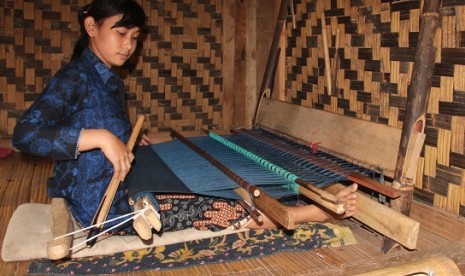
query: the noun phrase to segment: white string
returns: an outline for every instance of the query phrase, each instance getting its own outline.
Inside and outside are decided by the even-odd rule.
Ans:
[[[118,227],[123,224],[131,220],[136,218],[136,217],[141,215],[142,213],[143,212],[139,212],[139,213],[135,215],[136,216],[130,218],[126,220],[121,222],[122,223],[117,224],[110,228],[109,228],[102,232],[89,239],[87,239],[75,245],[69,249],[70,251],[83,244],[88,242],[90,240],[96,239],[100,236],[103,235],[108,232],[117,227]],[[144,210],[143,208],[142,210]]]
[[[78,233],[101,225],[105,223],[114,221],[126,217],[131,216],[131,217],[109,228],[93,237],[89,239],[87,239],[75,245],[68,250],[70,251],[93,239],[97,239],[100,236],[128,222],[133,219],[134,219],[143,214],[146,210],[150,209],[151,205],[147,205],[143,209],[114,218],[88,227],[84,228],[78,230],[55,238],[56,239],[57,239]]]
[[[131,213],[126,214],[112,219],[93,225],[87,226],[89,227],[82,228],[78,230],[65,234],[61,236],[55,237],[54,240],[55,240],[68,236],[73,235],[77,233],[82,232],[89,229],[100,226],[100,225],[117,220],[118,220],[125,217],[130,216],[134,214],[138,214],[138,213],[143,211],[146,209],[140,209],[142,210],[135,211]]]

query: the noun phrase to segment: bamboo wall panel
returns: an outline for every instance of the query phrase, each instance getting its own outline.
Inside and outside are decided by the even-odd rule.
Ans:
[[[297,26],[294,30],[291,25],[287,24],[286,72],[287,79],[284,99],[289,102],[401,128],[404,117],[407,97],[420,25],[419,21],[423,4],[422,0],[338,0],[326,1],[294,0],[296,14]],[[419,163],[415,186],[415,199],[460,216],[465,216],[465,157],[464,153],[465,121],[465,1],[451,0],[444,0],[441,12],[441,26],[436,36],[435,45],[438,49],[428,108],[425,145]],[[328,91],[325,78],[325,65],[322,32],[322,13],[327,32],[332,75],[335,86],[332,91]]]
[[[126,87],[129,112],[134,122],[138,114],[148,115],[149,120],[145,127],[152,132],[157,132],[172,127],[182,130],[197,130],[203,128],[217,128],[222,127],[222,24],[222,0],[137,0],[144,8],[148,18],[148,31],[136,58],[119,70],[123,74]],[[77,16],[78,9],[90,1],[76,0],[69,1],[59,0],[20,1],[6,0],[0,2],[0,138],[10,137],[17,120],[26,108],[30,106],[56,71],[69,62],[75,42],[79,35]]]

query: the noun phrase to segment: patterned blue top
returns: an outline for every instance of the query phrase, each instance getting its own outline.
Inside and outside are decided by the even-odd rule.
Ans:
[[[86,49],[81,56],[58,71],[50,81],[43,92],[33,104],[24,114],[14,129],[13,140],[13,145],[20,150],[34,155],[51,157],[55,162],[53,175],[48,182],[48,193],[50,197],[62,197],[67,199],[74,218],[82,225],[87,227],[91,222],[113,174],[113,166],[99,149],[80,153],[76,150],[81,129],[107,129],[125,142],[129,139],[131,127],[125,105],[125,97],[122,80],[103,63],[90,49]],[[125,192],[124,183],[121,183],[107,219],[126,213],[130,210]],[[116,223],[110,223],[104,226],[107,228]]]

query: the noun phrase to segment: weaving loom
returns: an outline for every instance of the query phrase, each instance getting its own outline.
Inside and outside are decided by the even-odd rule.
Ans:
[[[344,207],[337,203],[333,194],[344,187],[343,182],[355,182],[389,198],[394,198],[398,196],[397,190],[381,183],[384,176],[388,178],[392,177],[400,134],[399,129],[338,115],[264,98],[255,129],[240,129],[224,136],[211,133],[207,136],[192,137],[188,139],[173,130],[171,134],[174,140],[137,149],[135,162],[127,179],[130,201],[137,210],[156,203],[150,201],[145,193],[194,193],[220,197],[233,198],[246,203],[245,207],[255,219],[259,219],[254,211],[258,209],[286,228],[292,229],[294,224],[285,207],[276,199],[290,195],[301,194],[315,202],[337,213],[344,211]],[[410,249],[415,249],[419,226],[417,222],[358,192],[355,218],[387,237]],[[134,227],[142,239],[152,238],[152,228],[156,229],[157,214],[154,207],[134,221]],[[54,259],[64,257],[72,240],[55,240],[56,244],[49,247]],[[321,147],[317,148],[307,146],[310,141],[321,141]],[[332,130],[337,128],[346,134],[336,136]],[[322,125],[326,127],[312,130],[310,126]],[[301,127],[303,121],[308,125],[310,130]],[[417,161],[413,157],[410,163]]]
[[[338,185],[331,185],[340,182],[355,182],[387,197],[394,198],[399,196],[398,191],[386,185],[381,184],[385,173],[388,178],[392,173],[393,160],[395,153],[392,149],[398,146],[399,133],[396,129],[384,126],[375,126],[374,124],[306,108],[296,108],[289,104],[266,99],[264,105],[263,116],[259,118],[259,127],[248,130],[244,129],[236,130],[233,134],[222,137],[210,132],[209,137],[198,137],[187,139],[173,130],[172,134],[177,140],[142,149],[136,155],[139,162],[135,163],[133,169],[140,172],[129,177],[129,183],[134,181],[135,185],[129,185],[129,194],[132,196],[149,191],[158,193],[169,192],[197,193],[206,195],[240,199],[236,190],[242,190],[240,194],[252,205],[251,210],[258,208],[285,227],[290,229],[294,227],[292,220],[268,194],[276,198],[298,194],[302,194],[338,214],[345,207],[337,205],[332,196],[323,188],[336,192]],[[408,248],[414,248],[419,227],[418,223],[376,202],[361,196],[359,205],[369,209],[358,211],[355,217],[365,222],[384,235],[394,238]],[[305,144],[306,134],[302,137],[293,125],[303,119],[316,122],[326,122],[329,127],[335,122],[351,129],[346,136],[328,140],[327,130],[321,129],[313,131],[310,135],[318,133],[315,138],[324,138],[336,152],[331,149],[316,149]],[[160,177],[169,183],[163,187],[162,182],[142,188],[141,184]],[[361,145],[366,139],[354,139],[362,128],[372,144]],[[271,130],[282,127],[297,137],[298,142],[285,134]],[[232,174],[228,176],[209,163],[218,163]],[[288,118],[281,118],[283,114],[294,117],[296,113],[303,117],[295,120]],[[383,222],[375,212],[383,213],[387,220]],[[278,116],[272,110],[281,110]],[[347,142],[359,147],[353,149]],[[349,154],[360,158],[348,158]],[[365,164],[361,159],[371,162]],[[374,150],[379,154],[370,154]],[[384,146],[380,149],[378,142]],[[307,116],[316,116],[311,119]],[[395,217],[395,222],[390,221]]]
[[[200,151],[204,152],[232,171],[233,174],[242,178],[242,182],[251,183],[244,187],[247,190],[258,188],[276,198],[280,198],[299,194],[299,181],[304,187],[312,185],[322,188],[339,181],[346,181],[348,176],[356,173],[364,175],[374,175],[378,173],[374,170],[366,168],[321,151],[316,150],[276,135],[259,128],[251,130],[241,130],[235,134],[222,137],[211,132],[209,136],[189,138],[189,142],[195,145]],[[129,196],[133,198],[137,195],[145,192],[164,193],[193,193],[224,198],[241,199],[234,191],[239,185],[233,180],[235,176],[228,176],[180,140],[172,141],[141,148],[136,151],[136,161],[127,180]]]

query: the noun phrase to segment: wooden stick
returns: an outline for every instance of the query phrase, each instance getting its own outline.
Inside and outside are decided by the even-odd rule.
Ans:
[[[347,179],[356,183],[360,185],[368,188],[379,193],[394,199],[399,197],[401,196],[401,192],[399,190],[387,185],[385,185],[379,182],[364,176],[358,173],[353,173],[347,177]]]
[[[212,156],[194,144],[178,132],[171,128],[171,135],[178,139],[207,160],[220,170],[240,186],[251,193],[255,197],[260,196],[260,191],[253,185],[249,183],[224,165]]]
[[[332,83],[332,89],[335,90],[329,94],[338,96],[339,94],[337,86],[338,71],[339,67],[339,55],[340,33],[340,29],[337,29],[336,34],[335,49],[335,53],[333,58],[332,71],[332,77],[331,75]]]
[[[322,12],[321,20],[322,26],[322,32],[323,48],[324,52],[325,68],[325,75],[327,87],[328,94],[331,95],[332,93],[332,88],[331,71],[331,67],[329,54],[329,50],[327,36],[327,31],[324,12]]]
[[[102,224],[95,227],[90,230],[87,239],[90,239],[87,243],[88,246],[91,247],[95,244],[96,240],[95,236],[98,235],[103,228],[103,223],[106,219],[110,209],[117,190],[120,182],[120,180],[113,177],[110,182],[97,210],[91,225]],[[132,151],[133,148],[138,137],[144,121],[144,116],[140,115],[138,118],[128,142],[127,147]]]
[[[244,200],[238,200],[239,204],[250,214],[253,219],[259,223],[263,222],[263,217],[257,210],[257,209],[252,206]]]
[[[253,198],[253,202],[258,208],[260,210],[270,218],[275,221],[279,224],[287,229],[294,229],[295,225],[293,217],[290,214],[288,209],[282,204],[274,198],[262,191],[260,197]]]

